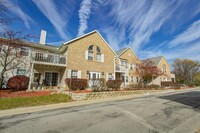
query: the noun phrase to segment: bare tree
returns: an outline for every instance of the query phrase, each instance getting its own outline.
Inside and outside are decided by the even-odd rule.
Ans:
[[[196,73],[200,70],[200,63],[198,61],[194,61],[189,59],[178,59],[174,60],[174,61],[172,65],[173,67],[173,72],[176,76],[176,81],[183,83],[189,83],[194,81],[194,77]]]
[[[26,44],[24,40],[26,36],[22,36],[22,33],[20,32],[16,32],[9,30],[7,31],[6,31],[0,35],[1,36],[0,41],[0,67],[1,65],[0,72],[0,87],[1,89],[4,84],[4,80],[6,72],[16,69],[22,65],[26,65],[27,61],[25,58],[27,58],[23,55],[26,54],[22,49],[23,47],[21,46],[28,46],[28,44]]]
[[[151,60],[146,60],[142,62],[137,64],[136,67],[136,72],[139,77],[139,84],[145,85],[145,82],[147,82],[147,83],[153,80],[153,76],[157,77],[158,76],[162,75],[163,74],[161,70],[156,66],[154,64]]]

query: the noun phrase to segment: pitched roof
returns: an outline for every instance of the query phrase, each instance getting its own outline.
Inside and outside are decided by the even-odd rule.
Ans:
[[[157,56],[159,57],[154,57],[142,60],[143,61],[149,60],[153,62],[155,66],[156,65],[157,66],[163,57],[164,56]]]
[[[129,48],[123,48],[123,49],[116,51],[115,51],[118,56],[119,56],[127,50]]]
[[[95,31],[92,31],[83,35],[68,41],[68,42],[63,43],[60,47],[59,49],[61,50],[62,49],[62,50],[66,48],[63,48],[64,46],[67,47],[70,43],[80,39],[84,37],[88,36],[94,33],[97,33],[101,38],[108,46],[114,54],[115,55],[117,54],[115,52],[108,43],[97,30],[93,30]]]

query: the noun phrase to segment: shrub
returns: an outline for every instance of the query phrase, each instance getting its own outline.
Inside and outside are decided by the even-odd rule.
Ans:
[[[106,83],[106,84],[108,88],[111,88],[115,90],[121,89],[120,88],[122,81],[120,80],[108,80]]]
[[[200,86],[200,81],[196,80],[195,82],[195,86]]]
[[[190,83],[185,84],[189,87],[195,87],[195,82],[192,82]]]
[[[178,83],[170,82],[161,82],[161,86],[167,87],[172,86],[178,85],[176,84]]]
[[[65,80],[67,85],[70,87],[70,79],[71,81],[71,89],[74,90],[80,89],[81,90],[85,89],[88,85],[87,79],[83,79],[71,78],[73,79],[68,78]]]
[[[150,89],[157,89],[161,86],[154,84],[152,84],[148,86]]]
[[[26,90],[28,87],[29,82],[29,78],[25,76],[13,76],[15,77],[11,77],[8,81],[7,84],[7,88],[9,88],[16,91]]]
[[[93,91],[101,91],[106,90],[106,86],[105,79],[101,78],[99,79],[91,79],[90,81],[91,87]]]
[[[129,90],[132,90],[137,89],[135,90],[143,88],[143,85],[141,84],[129,84],[128,87]]]

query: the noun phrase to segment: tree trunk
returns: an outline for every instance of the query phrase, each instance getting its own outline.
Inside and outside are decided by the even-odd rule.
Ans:
[[[4,84],[4,72],[1,72],[0,79],[0,88],[2,88]]]

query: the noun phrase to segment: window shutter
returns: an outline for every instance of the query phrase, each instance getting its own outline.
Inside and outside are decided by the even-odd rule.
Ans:
[[[86,51],[85,54],[85,59],[88,60],[88,51]]]
[[[104,62],[104,54],[101,54],[101,62]]]
[[[71,78],[71,69],[68,69],[68,78]]]
[[[78,71],[78,78],[81,78],[81,71]]]

